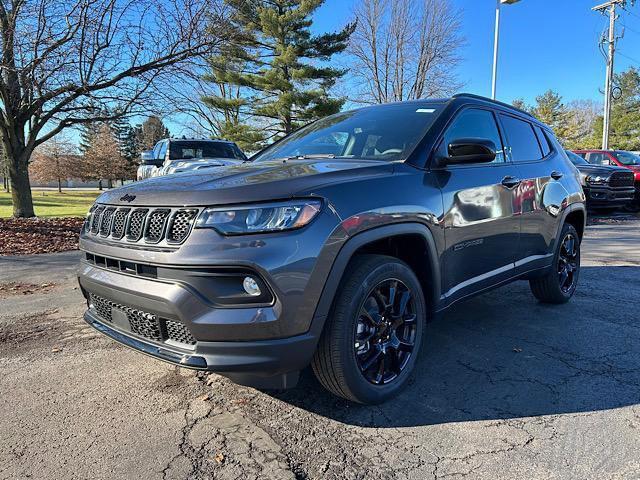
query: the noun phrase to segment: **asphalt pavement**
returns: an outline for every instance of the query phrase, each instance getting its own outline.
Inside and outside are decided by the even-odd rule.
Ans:
[[[627,216],[612,218],[596,218],[587,231],[579,287],[573,300],[565,306],[548,306],[537,303],[523,281],[458,304],[440,319],[428,325],[418,371],[408,389],[396,399],[376,407],[357,406],[331,396],[305,371],[297,389],[275,393],[237,386],[222,377],[181,370],[129,350],[95,333],[80,319],[85,305],[74,279],[79,253],[0,258],[0,479],[30,478],[233,479],[461,479],[640,479],[640,220]]]

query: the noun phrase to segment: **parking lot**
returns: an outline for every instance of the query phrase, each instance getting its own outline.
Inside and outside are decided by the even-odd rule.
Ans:
[[[129,350],[93,332],[81,319],[84,303],[74,280],[79,252],[0,259],[0,478],[219,478],[366,479],[370,478],[605,479],[640,478],[640,223],[639,217],[594,218],[583,245],[583,267],[577,294],[569,304],[557,307],[538,304],[523,281],[458,304],[440,319],[428,325],[419,371],[409,388],[393,401],[374,407],[361,407],[330,396],[307,371],[295,390],[267,393],[235,385],[222,377],[180,370]]]

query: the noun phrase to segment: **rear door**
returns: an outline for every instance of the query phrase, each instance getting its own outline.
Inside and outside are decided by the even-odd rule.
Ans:
[[[441,153],[454,140],[465,138],[478,138],[491,140],[496,144],[497,156],[493,163],[449,165],[438,174],[443,197],[446,250],[443,259],[443,291],[448,302],[493,285],[513,275],[518,243],[520,224],[515,203],[515,190],[518,184],[516,167],[505,157],[503,145],[494,113],[491,109],[473,106],[460,110],[445,130],[438,148]]]
[[[521,181],[515,191],[517,208],[521,219],[520,242],[516,262],[516,269],[518,273],[546,266],[551,262],[553,246],[557,232],[557,215],[561,209],[562,201],[566,195],[566,191],[560,182],[563,176],[568,173],[566,162],[558,148],[549,140],[548,135],[541,127],[521,117],[500,112],[499,119],[506,138],[508,156],[517,168],[517,174]]]

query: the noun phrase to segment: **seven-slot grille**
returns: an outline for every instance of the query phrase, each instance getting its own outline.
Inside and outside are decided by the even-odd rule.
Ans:
[[[610,187],[633,187],[634,183],[634,176],[633,172],[629,171],[627,172],[615,172],[610,176],[609,183]]]
[[[149,244],[156,244],[166,240],[167,243],[176,245],[184,242],[190,233],[198,213],[198,209],[190,208],[173,209],[167,208],[146,208],[112,207],[98,204],[93,210],[87,224],[86,231],[93,235],[114,240],[125,240],[129,242],[141,242]]]
[[[124,313],[127,318],[131,332],[135,334],[157,342],[171,341],[188,346],[192,346],[196,344],[196,340],[185,325],[176,321],[162,319],[153,314],[119,304],[99,296],[92,293],[90,295],[90,301],[97,315],[104,321],[111,323],[113,322],[113,310],[116,309]]]

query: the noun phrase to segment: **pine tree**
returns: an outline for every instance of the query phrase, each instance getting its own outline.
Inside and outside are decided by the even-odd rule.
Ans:
[[[80,133],[79,148],[80,152],[84,153],[90,148],[93,141],[101,125],[97,122],[90,122],[82,125]]]
[[[236,38],[219,56],[211,60],[211,73],[208,78],[227,90],[223,90],[220,95],[208,97],[205,101],[232,119],[224,122],[221,134],[240,143],[253,144],[257,138],[256,129],[246,126],[246,119],[253,119],[252,125],[262,131],[266,140],[291,132],[303,124],[339,111],[344,103],[345,99],[330,97],[330,90],[347,71],[329,66],[322,66],[320,62],[329,62],[334,55],[345,50],[349,38],[355,26],[351,25],[336,33],[328,33],[315,36],[311,34],[312,16],[325,0],[225,0],[232,10],[230,21]]]
[[[154,115],[151,115],[145,120],[141,126],[138,138],[139,145],[144,150],[152,149],[157,142],[170,136],[170,132],[159,117]]]

